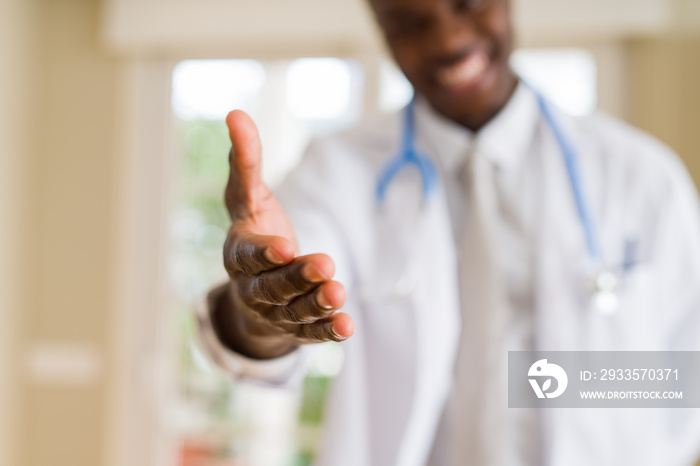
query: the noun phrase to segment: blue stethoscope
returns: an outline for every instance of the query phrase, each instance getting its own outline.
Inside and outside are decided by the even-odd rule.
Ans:
[[[590,304],[591,309],[603,315],[613,315],[619,308],[620,302],[618,294],[621,284],[620,273],[613,267],[604,266],[601,248],[592,217],[583,193],[576,152],[553,115],[549,105],[541,94],[535,92],[540,109],[555,138],[563,157],[567,173],[592,265],[586,273],[586,288],[591,297]],[[397,156],[391,159],[381,171],[377,182],[375,195],[377,203],[381,205],[384,201],[390,184],[401,170],[412,165],[417,168],[422,178],[422,192],[424,201],[437,189],[439,178],[438,170],[431,159],[417,150],[415,146],[415,130],[414,126],[415,97],[409,104],[403,114],[403,128],[401,142],[401,150]]]

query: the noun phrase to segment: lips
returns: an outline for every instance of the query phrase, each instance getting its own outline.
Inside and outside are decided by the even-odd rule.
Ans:
[[[484,76],[489,68],[491,61],[488,55],[485,51],[474,51],[455,64],[441,69],[436,74],[436,80],[438,84],[448,89],[456,90],[471,87],[479,82]]]

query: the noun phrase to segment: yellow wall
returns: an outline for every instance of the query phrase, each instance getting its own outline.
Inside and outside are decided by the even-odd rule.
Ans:
[[[30,145],[28,188],[31,194],[22,205],[27,218],[26,241],[29,247],[22,259],[29,268],[25,277],[28,289],[16,332],[19,336],[20,362],[24,364],[32,349],[45,344],[95,349],[90,357],[97,362],[100,374],[108,374],[106,339],[107,334],[108,244],[111,238],[108,223],[112,209],[112,176],[116,151],[116,112],[119,96],[119,63],[105,55],[97,46],[98,22],[98,2],[94,0],[36,0],[35,31],[36,50],[33,59],[36,67],[32,93],[31,120],[27,129]],[[19,464],[23,466],[94,466],[99,464],[103,442],[105,377],[99,376],[83,383],[64,386],[61,381],[47,381],[23,367],[17,377],[19,417],[17,425]]]
[[[15,414],[16,385],[15,381],[17,370],[16,335],[17,319],[23,306],[22,297],[23,254],[28,249],[24,239],[28,203],[25,177],[28,171],[28,149],[24,132],[29,114],[27,108],[30,101],[30,82],[32,74],[32,62],[27,57],[32,54],[33,10],[29,2],[18,0],[0,1],[0,464],[13,464],[14,458],[16,433]]]
[[[637,126],[657,136],[679,153],[695,180],[696,186],[700,186],[700,36],[682,35],[674,37],[650,38],[633,40],[629,42],[630,89],[629,106],[630,121]]]

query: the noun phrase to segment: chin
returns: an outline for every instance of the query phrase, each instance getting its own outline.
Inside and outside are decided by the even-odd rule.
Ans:
[[[508,67],[500,66],[492,66],[477,78],[465,83],[456,83],[450,86],[440,85],[434,82],[425,88],[424,94],[436,111],[453,120],[464,124],[468,127],[482,125],[500,111],[506,104],[517,85],[517,77]]]

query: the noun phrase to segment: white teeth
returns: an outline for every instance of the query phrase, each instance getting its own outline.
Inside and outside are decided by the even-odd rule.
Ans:
[[[440,71],[437,76],[438,82],[444,86],[450,87],[467,85],[476,80],[485,72],[489,64],[489,58],[485,52],[484,51],[474,52],[458,63],[446,69]]]

